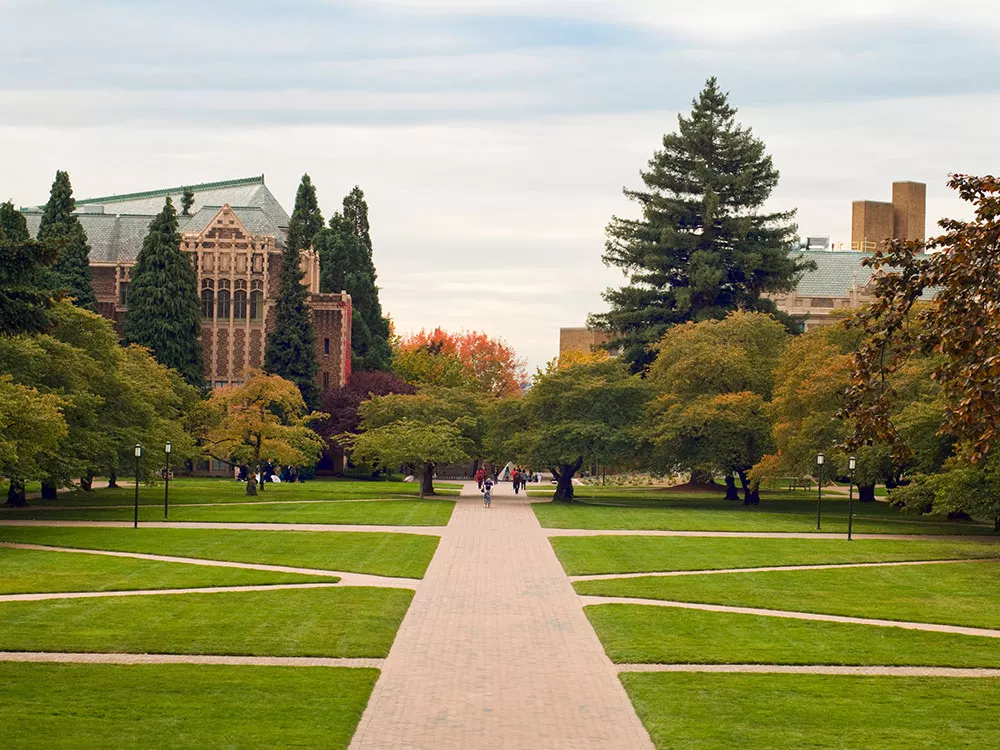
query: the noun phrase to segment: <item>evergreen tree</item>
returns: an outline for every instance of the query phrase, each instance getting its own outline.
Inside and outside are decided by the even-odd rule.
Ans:
[[[190,216],[191,214],[190,210],[195,202],[195,193],[189,188],[185,188],[183,192],[181,201],[182,209],[182,216]]]
[[[610,332],[609,350],[620,348],[634,372],[643,371],[656,356],[650,347],[661,339],[668,327],[682,322],[724,318],[728,312],[738,309],[771,313],[780,317],[774,302],[761,297],[762,293],[792,290],[799,272],[809,267],[789,255],[796,233],[792,212],[764,213],[762,207],[779,180],[765,145],[735,120],[736,112],[713,78],[709,79],[687,118],[680,114],[678,132],[663,135],[663,149],[655,152],[647,170],[641,173],[646,190],[624,190],[626,197],[642,206],[642,218],[636,220],[613,217],[608,227],[604,264],[619,267],[629,278],[629,285],[603,293],[611,309],[606,313],[590,316],[589,324]]]
[[[357,184],[343,200],[343,217],[351,224],[354,233],[368,250],[369,256],[372,252],[372,244],[370,236],[370,228],[368,216],[368,207],[363,192]]]
[[[360,371],[388,371],[391,367],[390,327],[387,319],[383,317],[376,284],[376,274],[370,250],[364,243],[364,238],[355,232],[359,224],[339,212],[330,219],[330,227],[317,234],[314,244],[320,259],[320,290],[325,293],[347,291],[353,300],[351,343],[352,369]],[[344,199],[346,211],[348,199]],[[366,210],[365,219],[364,226],[367,227]]]
[[[148,347],[158,362],[179,372],[188,384],[200,387],[204,385],[201,333],[201,311],[196,272],[188,258],[181,252],[177,216],[171,200],[168,196],[163,209],[152,221],[132,272],[124,330],[126,341]]]
[[[56,246],[60,251],[52,268],[54,285],[65,290],[69,296],[73,297],[77,306],[96,311],[96,297],[93,291],[89,264],[90,248],[85,231],[74,213],[75,205],[68,173],[58,170],[50,192],[50,198],[43,211],[38,234],[38,241]]]
[[[52,323],[49,312],[52,304],[52,295],[44,287],[45,274],[56,255],[54,247],[31,239],[24,216],[9,201],[0,205],[0,336],[12,336],[24,333],[39,333],[47,329]]]
[[[318,370],[315,348],[315,338],[310,311],[307,304],[308,290],[302,283],[303,273],[300,267],[300,252],[310,247],[314,236],[323,226],[323,218],[317,203],[315,188],[306,173],[300,183],[281,260],[279,293],[275,307],[274,326],[268,334],[265,352],[265,371],[296,383],[306,404],[312,409],[317,403],[318,395],[315,381]]]

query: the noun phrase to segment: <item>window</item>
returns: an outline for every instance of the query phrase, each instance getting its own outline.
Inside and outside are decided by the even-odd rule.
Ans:
[[[263,271],[263,262],[264,256],[261,254],[252,254],[252,272],[258,273]]]
[[[219,279],[218,284],[219,290],[217,294],[216,317],[222,320],[228,320],[230,316],[230,293],[229,291],[231,283],[228,279]]]
[[[255,321],[263,319],[263,295],[262,291],[255,290],[250,293],[250,319]]]
[[[214,382],[214,387],[218,389],[218,388],[222,388],[227,386],[227,381],[218,380]]]
[[[323,374],[323,386],[324,390],[329,388],[329,373],[325,372]]]
[[[204,288],[201,293],[202,313],[203,318],[210,319],[213,317],[214,298],[214,294],[213,290],[209,288]]]
[[[233,310],[233,320],[245,320],[247,316],[247,292],[243,290],[237,289],[233,294],[232,300]]]
[[[119,305],[127,305],[128,292],[129,282],[121,281],[119,284]]]
[[[328,338],[324,338],[324,355],[327,356],[330,354],[330,339]]]

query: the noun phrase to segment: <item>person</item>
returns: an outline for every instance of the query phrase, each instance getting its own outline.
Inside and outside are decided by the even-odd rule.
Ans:
[[[515,468],[512,474],[512,479],[513,487],[515,495],[519,494],[520,485],[521,481],[521,474],[519,470]]]
[[[486,478],[486,473],[484,468],[480,467],[475,473],[475,477],[479,490],[482,491],[484,482]]]
[[[483,487],[483,491],[484,507],[489,508],[491,504],[491,498],[492,490],[494,485],[491,479],[487,478],[484,482]]]
[[[240,475],[241,471],[239,466],[234,464],[233,468],[234,474],[234,481],[240,482]]]

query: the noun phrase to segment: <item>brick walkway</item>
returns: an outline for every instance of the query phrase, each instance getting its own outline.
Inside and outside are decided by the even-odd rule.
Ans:
[[[514,498],[509,485],[500,485],[492,509],[484,509],[473,484],[457,505],[437,552],[405,618],[350,748],[399,748],[535,750],[577,748],[653,748],[617,677],[617,669],[607,658],[525,497]]]

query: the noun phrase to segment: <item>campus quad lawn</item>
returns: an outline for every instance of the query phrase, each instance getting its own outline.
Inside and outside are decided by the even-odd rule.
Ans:
[[[722,613],[643,605],[609,604],[585,607],[585,611],[612,662],[629,664],[650,663],[703,664],[883,665],[906,666],[986,667],[1000,668],[1000,642],[993,638],[911,630],[898,628],[800,620],[733,613]]]
[[[1000,573],[1000,562],[973,561],[947,564],[897,567],[712,574],[675,577],[650,577],[581,581],[574,584],[578,593],[704,603],[831,614],[881,619],[947,624],[1000,629],[1000,601],[996,596],[996,582]]]
[[[206,748],[346,748],[358,724],[379,671],[362,669],[192,665],[129,665],[0,663],[0,722],[5,747],[22,749],[83,748],[202,750]]]
[[[446,526],[454,507],[454,501],[432,500],[373,500],[356,502],[346,501],[323,502],[257,502],[249,504],[228,503],[209,506],[181,505],[169,508],[169,520],[182,522],[291,523],[434,526]],[[61,520],[132,521],[134,516],[133,506],[70,509],[48,509],[32,508],[20,511],[0,512],[0,519],[45,520]],[[139,520],[148,522],[164,520],[162,505],[140,506]]]
[[[422,578],[438,545],[439,537],[427,535],[372,532],[326,532],[167,528],[157,529],[0,526],[0,541],[154,554],[249,563],[255,563],[414,578]]]
[[[575,503],[535,503],[533,507],[541,525],[549,528],[717,531],[816,532],[816,500],[803,498],[804,493],[775,492],[763,493],[760,506],[749,509],[739,503],[726,501],[720,495],[643,490],[631,491],[618,488],[615,495],[606,490],[592,496],[580,492]],[[928,520],[905,514],[883,503],[855,504],[854,531],[859,533],[924,534],[994,534],[992,525],[968,522],[946,521],[940,518]],[[848,500],[838,495],[823,499],[822,532],[847,533]]]
[[[585,575],[686,570],[702,570],[770,566],[974,558],[1000,558],[1000,544],[989,541],[957,542],[929,540],[865,540],[825,539],[693,538],[653,536],[607,536],[551,537],[551,542],[568,575]]]
[[[335,582],[336,578],[234,568],[214,567],[87,554],[0,548],[0,564],[4,572],[0,580],[0,594],[107,591],[276,584],[280,583]]]
[[[692,750],[726,748],[766,748],[776,750],[810,748],[870,748],[907,750],[953,748],[993,748],[1000,733],[1000,679],[788,675],[631,673],[620,676],[656,747]]]
[[[182,594],[8,602],[0,602],[0,651],[42,651],[344,657],[385,657],[414,593],[406,589],[341,587],[247,592]]]
[[[268,483],[255,497],[246,496],[246,484],[225,478],[199,478],[179,477],[170,481],[169,492],[169,504],[312,500],[330,501],[396,498],[415,498],[419,493],[419,484],[414,482],[318,479],[300,483]],[[31,506],[55,506],[132,505],[134,501],[134,486],[129,484],[115,489],[97,488],[90,492],[79,490],[60,492],[54,500],[33,499],[28,501]],[[162,508],[164,496],[164,484],[160,480],[155,486],[140,485],[140,504],[158,505]],[[435,489],[441,491],[443,495],[457,494],[460,484],[435,483]],[[125,476],[122,481],[131,482],[131,478]]]

